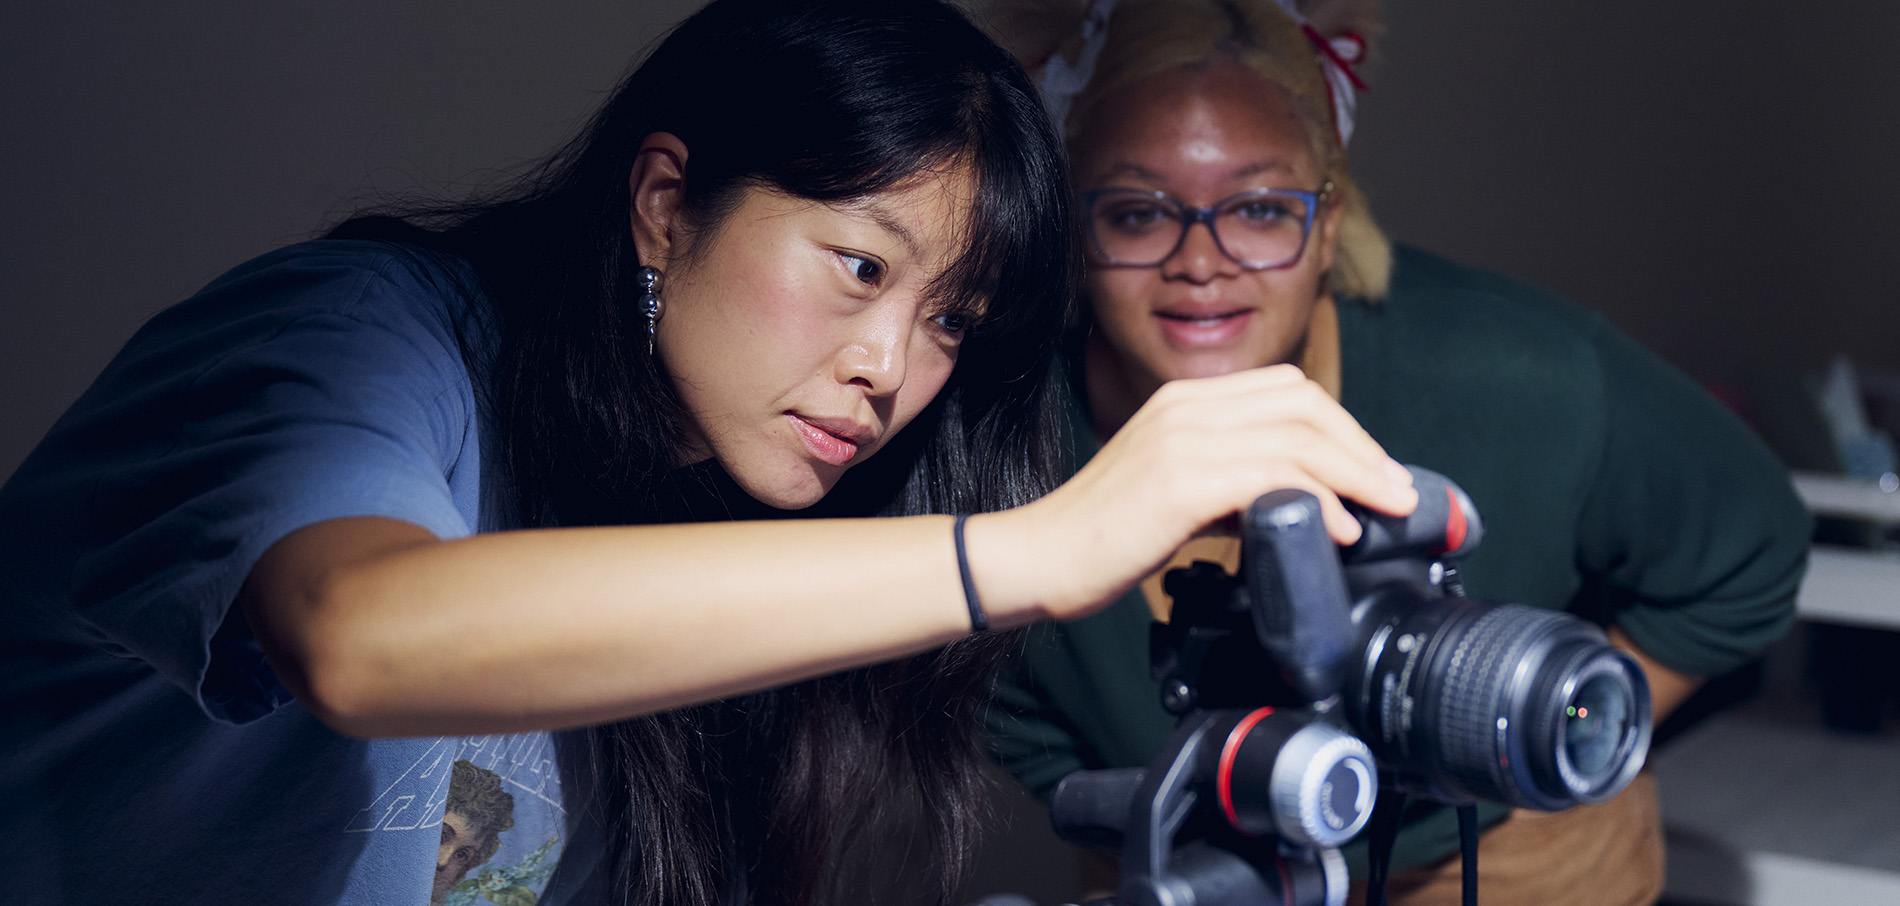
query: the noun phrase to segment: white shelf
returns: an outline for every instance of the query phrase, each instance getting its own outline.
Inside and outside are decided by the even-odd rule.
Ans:
[[[1797,605],[1799,615],[1806,620],[1887,629],[1900,629],[1900,553],[1824,545],[1812,547],[1808,570],[1801,587]],[[1793,472],[1790,477],[1796,491],[1813,515],[1865,520],[1885,525],[1900,526],[1900,480],[1877,481],[1811,472]]]
[[[1797,611],[1801,619],[1885,629],[1900,629],[1900,553],[1821,545],[1811,547],[1808,568],[1797,597]]]
[[[1900,738],[1845,735],[1750,714],[1746,710],[1715,715],[1670,745],[1652,763],[1660,782],[1668,841],[1666,902],[1686,906],[1815,906],[1821,904],[1900,906],[1900,784]],[[1900,630],[1900,552],[1815,544],[1797,600],[1797,613],[1805,621]],[[1797,471],[1792,485],[1813,515],[1863,520],[1900,528],[1900,484]]]
[[[1794,488],[1813,515],[1865,519],[1881,523],[1900,524],[1900,480],[1884,484],[1877,481],[1827,474],[1797,471],[1790,474]]]

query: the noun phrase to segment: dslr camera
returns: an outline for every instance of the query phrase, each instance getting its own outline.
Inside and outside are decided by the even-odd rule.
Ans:
[[[1650,740],[1650,698],[1643,672],[1595,626],[1570,614],[1464,596],[1455,565],[1482,540],[1482,523],[1466,492],[1438,473],[1412,466],[1420,504],[1403,519],[1354,509],[1365,531],[1352,547],[1336,547],[1325,532],[1317,499],[1301,490],[1264,494],[1243,515],[1239,575],[1203,561],[1167,574],[1163,587],[1174,601],[1170,622],[1152,627],[1151,658],[1164,706],[1181,719],[1163,752],[1146,768],[1077,772],[1058,785],[1050,812],[1058,834],[1073,843],[1120,850],[1122,878],[1115,900],[1133,906],[1222,906],[1268,902],[1336,906],[1345,900],[1348,879],[1338,848],[1367,826],[1381,791],[1463,807],[1481,799],[1544,811],[1604,801],[1623,789],[1641,768]],[[1396,832],[1396,815],[1379,819]]]

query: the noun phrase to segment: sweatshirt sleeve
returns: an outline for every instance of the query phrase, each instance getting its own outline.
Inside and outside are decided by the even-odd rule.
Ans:
[[[1805,569],[1811,524],[1784,468],[1750,429],[1688,378],[1599,320],[1592,338],[1598,357],[1606,423],[1599,464],[1581,513],[1577,554],[1581,571],[1601,584],[1600,594],[1616,608],[1614,619],[1647,654],[1666,665],[1694,676],[1718,676],[1757,655],[1793,624],[1797,590]]]

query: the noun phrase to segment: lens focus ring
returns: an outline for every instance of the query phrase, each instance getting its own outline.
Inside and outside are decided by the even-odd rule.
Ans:
[[[1521,670],[1536,644],[1560,629],[1566,618],[1559,614],[1518,605],[1500,605],[1485,611],[1460,634],[1438,671],[1442,676],[1434,722],[1429,716],[1422,730],[1436,737],[1437,750],[1446,778],[1458,793],[1523,805],[1525,792],[1515,781],[1508,744],[1516,675],[1537,672]]]

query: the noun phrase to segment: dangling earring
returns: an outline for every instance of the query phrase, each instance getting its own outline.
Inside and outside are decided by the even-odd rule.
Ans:
[[[640,292],[636,307],[647,319],[650,356],[654,354],[654,347],[657,324],[663,313],[663,303],[659,295],[662,276],[660,271],[650,266],[640,266],[633,275]]]

